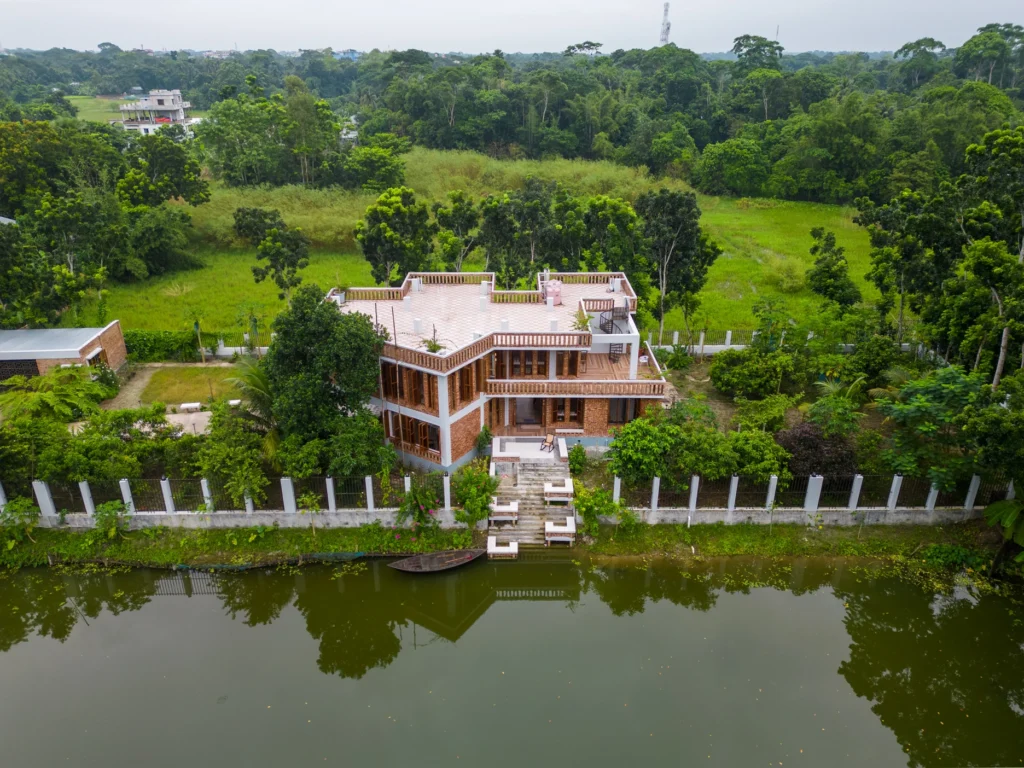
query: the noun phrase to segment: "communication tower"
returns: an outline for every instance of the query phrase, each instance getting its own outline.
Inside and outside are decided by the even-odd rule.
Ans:
[[[669,20],[669,9],[670,5],[667,1],[664,5],[664,10],[663,21],[661,29],[660,41],[661,45],[666,45],[669,41],[669,36],[671,28],[671,23]]]

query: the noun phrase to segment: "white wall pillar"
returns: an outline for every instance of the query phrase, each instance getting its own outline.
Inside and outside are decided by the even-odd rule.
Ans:
[[[766,502],[765,509],[771,509],[775,503],[778,481],[778,475],[771,475],[770,477],[768,490],[766,498]]]
[[[927,497],[925,509],[930,512],[935,510],[937,503],[937,501],[940,490],[936,484],[932,484],[929,493]]]
[[[617,476],[615,476],[613,482],[613,503],[619,503],[621,496],[621,479]]]
[[[129,514],[135,514],[136,511],[130,487],[130,482],[126,479],[121,479],[119,482],[120,489],[125,506]]]
[[[657,512],[659,500],[660,488],[660,477],[655,477],[652,482],[652,488],[650,506],[652,514]]]
[[[688,508],[691,513],[696,511],[700,482],[700,477],[697,475],[692,475],[689,491],[689,503]]]
[[[32,485],[40,511],[42,516],[57,516],[57,512],[49,486],[45,481],[32,481]]]
[[[201,478],[200,481],[202,493],[207,512],[214,512],[214,502],[212,493],[207,478]]]
[[[725,346],[729,348],[732,344],[732,331],[726,331],[725,340]]]
[[[367,475],[364,479],[366,498],[366,507],[368,512],[373,512],[375,509],[374,495],[373,490],[372,477]]]
[[[254,503],[253,499],[249,493],[245,491],[244,498],[245,513],[249,515],[254,514]]]
[[[821,492],[822,492],[824,478],[819,475],[811,475],[808,480],[808,484],[805,496],[804,509],[806,513],[817,513],[819,508]]]
[[[736,501],[738,490],[739,476],[733,475],[730,479],[730,484],[727,508],[730,512],[734,511],[736,507]]]
[[[1,482],[0,485],[0,512],[2,512],[5,507],[7,503],[7,498]]]
[[[629,379],[632,380],[636,379],[638,371],[640,348],[640,343],[639,336],[637,336],[635,341],[631,341],[629,345],[630,349],[629,357],[630,361],[629,366]]]
[[[337,511],[337,507],[335,489],[333,477],[327,476],[325,480],[326,491],[328,507],[328,511],[331,513],[335,513]]]
[[[441,462],[443,466],[451,465],[451,433],[450,422],[451,414],[449,410],[449,377],[438,375],[438,410],[440,441]]]
[[[280,480],[284,509],[284,513],[289,514],[297,514],[297,507],[293,479],[289,477],[282,477]]]
[[[698,347],[703,348],[705,344],[705,331],[701,330],[699,334]]]
[[[974,475],[971,480],[966,498],[964,504],[965,510],[972,511],[975,507],[976,499],[980,488],[981,480],[980,476]]]
[[[165,511],[169,514],[174,514],[176,510],[173,499],[170,482],[169,478],[161,477],[160,484],[164,501]]]
[[[412,488],[412,481],[411,476],[406,474],[403,479],[404,489],[405,493],[411,492]]]
[[[678,330],[673,332],[672,342],[673,346],[674,346],[678,345],[679,339],[679,334]]]
[[[864,476],[860,474],[854,476],[848,504],[848,510],[852,512],[857,510],[859,503],[859,499],[862,491]]]
[[[451,486],[450,482],[451,478],[447,472],[443,477],[444,511],[450,511],[452,507],[451,504]]]
[[[1011,480],[1009,483],[1007,491],[1007,500],[1011,500],[1015,499],[1015,489],[1014,482]],[[2,497],[2,488],[0,488],[0,497]]]
[[[548,380],[556,380],[558,371],[556,370],[557,362],[557,351],[551,351],[547,354],[549,355],[548,364]],[[506,401],[506,425],[508,424],[507,411],[507,398]]]
[[[508,427],[510,423],[510,398],[506,397],[504,399],[504,426]]]
[[[887,503],[887,509],[890,511],[897,509],[899,498],[903,480],[903,475],[894,475]]]
[[[87,515],[91,516],[95,516],[95,506],[88,481],[83,480],[78,483],[79,490],[83,500],[83,504]]]

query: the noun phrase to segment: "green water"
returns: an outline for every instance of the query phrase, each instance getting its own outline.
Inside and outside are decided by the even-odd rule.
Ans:
[[[60,576],[44,570],[0,577],[0,766],[165,766],[446,765],[983,766],[1024,764],[1024,614],[1020,602],[963,586],[941,595],[859,563],[820,561],[716,561],[697,567],[670,563],[609,565],[557,557],[516,563],[478,563],[448,574],[411,577],[370,559],[351,567],[260,572],[220,578],[137,571],[121,575]]]

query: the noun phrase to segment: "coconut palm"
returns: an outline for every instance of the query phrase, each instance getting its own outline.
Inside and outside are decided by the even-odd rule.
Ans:
[[[247,414],[253,425],[263,436],[263,454],[273,464],[277,464],[276,454],[280,443],[280,434],[273,411],[273,400],[268,376],[264,367],[257,360],[246,358],[237,364],[238,376],[226,380],[239,391],[246,406]]]

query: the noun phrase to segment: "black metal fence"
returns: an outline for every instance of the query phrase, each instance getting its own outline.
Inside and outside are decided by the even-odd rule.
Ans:
[[[775,500],[775,506],[779,508],[803,508],[805,505],[809,477],[795,477],[786,486],[777,488]]]
[[[851,493],[853,488],[854,476],[824,476],[822,484],[822,489],[818,506],[825,509],[848,508]]]
[[[752,478],[740,477],[737,489],[736,502],[736,508],[743,509],[765,509],[767,502],[767,495],[770,483],[757,481]]]
[[[701,480],[698,487],[697,502],[697,507],[706,509],[711,508],[726,508],[728,504],[731,481],[730,476],[715,480]]]
[[[50,483],[50,490],[56,511],[68,514],[85,514],[87,511],[81,491],[77,483]]]

